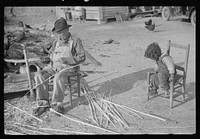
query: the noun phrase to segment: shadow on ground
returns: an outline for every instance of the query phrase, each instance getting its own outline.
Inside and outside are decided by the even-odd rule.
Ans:
[[[153,68],[149,68],[142,70],[121,76],[114,79],[109,80],[102,83],[97,84],[93,86],[90,86],[90,88],[96,87],[100,87],[94,92],[97,94],[103,95],[105,97],[111,97],[128,91],[132,89],[133,89],[135,83],[139,81],[146,81],[147,77],[147,72],[152,72],[153,70]],[[186,95],[188,96],[185,100],[184,102],[179,101],[175,99],[175,101],[180,102],[180,103],[173,107],[176,107],[183,104],[195,98],[195,89],[194,91],[195,86],[195,82],[191,82],[193,83],[186,84]],[[72,101],[73,105],[71,106],[70,107],[69,102],[65,102],[66,107],[67,111],[81,104],[85,105],[89,105],[88,104],[84,96],[78,97],[76,92],[75,94],[74,92]],[[4,100],[8,99],[12,99],[18,97],[22,97],[28,92],[26,91],[22,91],[24,92],[12,93],[11,93],[4,95]],[[183,63],[177,63],[177,65],[183,65]],[[175,93],[175,97],[179,96],[181,94],[177,95]],[[64,96],[67,97],[69,97],[69,95]],[[142,85],[142,87],[144,86],[146,85]]]
[[[132,89],[137,86],[137,84],[135,85],[136,81],[138,83],[142,83],[140,82],[139,81],[146,81],[147,79],[147,72],[152,72],[153,70],[153,68],[149,68],[136,72],[132,73],[121,76],[114,79],[109,80],[102,83],[97,84],[93,86],[90,87],[100,87],[94,92],[100,94],[106,97],[111,97],[119,94],[122,93],[126,92]],[[178,105],[174,106],[175,107],[187,102],[195,98],[195,92],[194,87],[195,89],[195,84],[193,81],[192,83],[186,84],[186,96],[188,96],[185,100],[184,102],[179,101],[175,99],[175,101],[180,102]],[[179,96],[181,94],[179,93],[175,94],[174,95],[175,98]],[[182,66],[183,64],[183,62],[179,63],[176,63],[177,65]],[[142,88],[146,85],[142,85],[141,88],[142,89],[144,90],[146,88]],[[143,83],[145,82],[141,82]]]
[[[186,91],[185,95],[187,96],[184,101],[178,101],[179,103],[177,105],[173,106],[173,108],[177,107],[189,101],[194,99],[196,97],[195,94],[196,94],[195,87],[195,82],[191,82],[191,83],[186,84]],[[178,93],[175,97],[175,102],[176,100],[177,102],[176,97],[180,96],[181,95],[180,92],[182,90],[179,90],[179,95]]]
[[[170,21],[177,21],[190,23],[190,19],[178,17],[173,17],[175,18],[170,19]]]
[[[153,70],[153,68],[150,68],[136,72],[124,75],[117,78],[106,81],[102,83],[97,84],[91,87],[99,87],[95,93],[104,94],[105,96],[105,97],[117,95],[124,92],[128,91],[132,89],[134,84],[139,81],[142,80],[146,80],[147,78],[147,72],[152,72]],[[112,94],[109,93],[111,92]]]
[[[28,90],[24,91],[16,92],[12,92],[4,94],[4,100],[7,100],[16,98],[20,98],[24,96],[26,93],[27,95]]]

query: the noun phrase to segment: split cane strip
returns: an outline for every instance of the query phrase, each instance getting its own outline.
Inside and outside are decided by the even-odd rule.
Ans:
[[[87,135],[91,134],[95,134],[93,133],[88,133],[75,131],[63,130],[56,129],[50,128],[40,128],[33,126],[23,124],[25,125],[21,125],[20,123],[12,123],[12,124],[25,127],[31,128],[32,130],[46,130],[59,132],[68,133],[82,134],[89,134]],[[38,131],[40,132],[42,131]]]
[[[71,133],[80,134],[91,135],[95,133],[88,133],[75,131],[70,131],[66,130],[68,131],[55,129],[47,128],[38,128],[41,130],[47,130],[60,132],[67,133]]]
[[[34,118],[41,122],[42,122],[44,121],[30,114],[23,110],[22,110],[19,108],[7,102],[6,103],[15,108],[21,111]]]
[[[64,117],[75,122],[81,123],[81,124],[93,127],[103,130],[110,132],[110,133],[119,134],[119,133],[106,129],[96,126],[83,122],[72,118],[66,116],[60,113],[59,113],[51,108],[50,107],[50,111],[51,111]]]
[[[126,106],[115,103],[109,101],[99,98],[100,99],[109,103],[113,104],[122,108],[125,108],[139,113],[144,115],[158,119],[163,121],[167,121],[167,120],[159,117],[148,114],[134,109],[130,108]]]
[[[4,130],[5,135],[24,135],[24,134],[17,132],[9,130]]]
[[[73,68],[79,66],[81,64],[77,64],[79,65],[72,66],[65,68],[54,74],[46,79],[41,83],[32,88],[33,89],[37,88],[39,85],[43,84],[43,83],[51,78],[57,74],[63,72],[65,70]],[[24,96],[28,94],[30,91],[28,91]]]

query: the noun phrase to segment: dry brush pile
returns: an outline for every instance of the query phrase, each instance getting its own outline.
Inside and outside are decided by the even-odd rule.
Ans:
[[[24,58],[23,51],[21,50],[25,49],[20,45],[21,43],[26,45],[27,52],[28,58],[43,57],[48,57],[48,53],[47,48],[49,48],[48,43],[54,36],[52,35],[51,31],[45,29],[45,25],[44,28],[33,28],[29,25],[26,24],[21,21],[19,21],[11,19],[4,18],[4,58],[7,59],[22,59]],[[15,64],[15,65],[8,62],[4,62],[5,66],[6,67],[11,71],[15,71],[23,64],[19,63]]]

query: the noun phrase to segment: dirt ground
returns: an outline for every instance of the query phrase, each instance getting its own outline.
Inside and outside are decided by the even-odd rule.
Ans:
[[[196,84],[195,75],[195,51],[196,43],[195,29],[188,21],[180,21],[180,19],[174,19],[171,21],[163,21],[161,17],[153,17],[156,27],[154,32],[150,32],[144,28],[144,21],[148,20],[149,17],[144,18],[134,18],[128,22],[118,23],[115,21],[111,21],[106,24],[99,25],[94,21],[88,21],[84,23],[72,22],[73,21],[67,22],[73,26],[70,29],[71,33],[79,36],[83,42],[85,49],[89,51],[98,61],[102,63],[102,67],[97,67],[92,64],[81,66],[81,70],[90,72],[89,76],[84,78],[92,90],[106,96],[111,96],[114,102],[136,109],[143,112],[165,118],[170,120],[165,122],[145,115],[143,120],[135,116],[134,118],[127,117],[127,121],[131,126],[126,130],[118,132],[123,134],[127,133],[132,134],[192,134],[196,133],[196,93],[195,88]],[[147,101],[146,83],[146,79],[147,72],[152,71],[153,63],[144,57],[144,52],[147,46],[148,45],[153,42],[157,42],[164,53],[166,51],[168,40],[184,45],[190,44],[189,62],[187,74],[186,87],[186,98],[185,102],[181,102],[181,96],[175,97],[174,106],[171,110],[169,104],[169,100],[159,97],[154,98]],[[71,129],[88,133],[104,134],[106,132],[93,128],[89,127],[67,120],[63,117],[50,116],[49,119],[49,125],[59,129]],[[81,119],[89,119],[90,114],[88,105],[83,104],[83,97],[73,97],[73,107],[70,107],[68,103],[66,103],[65,108],[66,114],[72,115]],[[17,18],[32,26],[40,26],[49,20],[47,27],[48,29],[52,29],[55,19],[54,15],[45,15],[47,16],[17,17]],[[174,49],[171,53],[176,63],[181,63],[183,60],[184,52]],[[111,38],[114,42],[110,44],[105,44],[103,43]],[[64,101],[68,102],[68,96],[66,96]]]

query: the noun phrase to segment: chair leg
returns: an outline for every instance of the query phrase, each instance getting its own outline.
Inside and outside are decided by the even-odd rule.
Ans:
[[[170,82],[170,108],[174,107],[173,106],[173,100],[174,86],[174,81]]]
[[[77,70],[77,87],[78,97],[80,97],[80,67],[78,65]]]
[[[68,81],[69,89],[70,100],[70,104],[72,107],[72,95],[71,82],[70,77],[68,77]]]
[[[147,100],[149,100],[149,96],[150,86],[150,73],[148,71],[147,76],[147,96],[148,96]]]
[[[185,99],[185,80],[183,80],[182,89],[182,100],[184,103]]]

